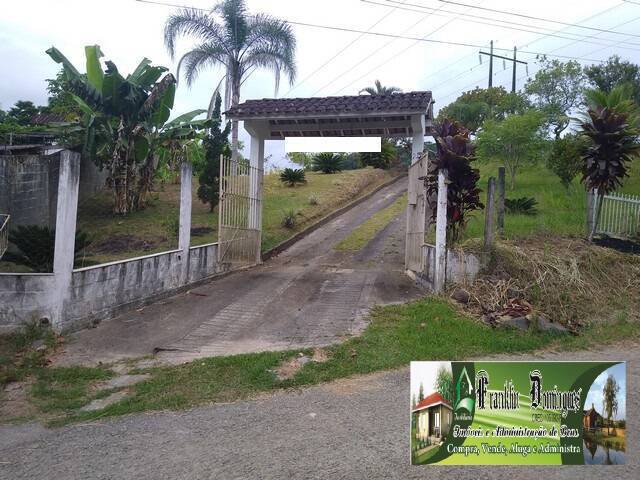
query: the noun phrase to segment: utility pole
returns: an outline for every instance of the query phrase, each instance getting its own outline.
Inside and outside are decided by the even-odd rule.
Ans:
[[[491,40],[490,45],[490,58],[489,71],[488,88],[492,88],[493,70],[493,59],[494,55],[493,44],[493,40]]]
[[[490,53],[480,51],[480,55],[485,55],[490,57],[489,70],[489,75],[488,86],[490,89],[493,85],[493,59],[497,58],[501,59],[505,61],[513,62],[512,85],[512,92],[515,93],[516,89],[516,66],[518,63],[526,65],[528,63],[517,59],[517,49],[515,46],[514,49],[513,58],[509,58],[501,55],[494,54],[493,41],[490,41]]]

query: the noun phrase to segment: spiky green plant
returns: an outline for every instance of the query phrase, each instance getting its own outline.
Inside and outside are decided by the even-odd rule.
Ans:
[[[285,168],[280,175],[280,181],[290,187],[295,187],[296,184],[303,184],[307,182],[305,177],[305,173],[303,169],[299,169]]]
[[[342,156],[332,153],[320,153],[313,158],[312,167],[314,171],[320,171],[326,174],[330,174],[342,171]]]
[[[513,214],[536,215],[538,212],[536,208],[537,202],[535,198],[531,197],[522,197],[518,198],[510,199],[505,199],[505,208],[508,213]]]
[[[34,225],[20,226],[9,232],[9,241],[18,249],[18,253],[10,252],[5,253],[4,259],[27,266],[38,272],[51,272],[53,269],[55,245],[55,229]],[[84,231],[76,231],[75,240],[74,253],[76,258],[91,242],[88,236]]]

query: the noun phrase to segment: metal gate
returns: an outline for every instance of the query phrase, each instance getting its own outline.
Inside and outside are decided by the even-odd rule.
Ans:
[[[220,263],[230,264],[232,268],[254,265],[261,262],[261,242],[262,206],[262,170],[250,165],[249,160],[239,160],[235,161],[228,158],[221,157],[220,165],[219,208],[219,230],[218,259]]]
[[[640,197],[631,195],[619,194],[609,194],[602,197],[596,196],[593,210],[594,216],[594,222],[599,207],[600,213],[596,233],[624,239],[636,239],[640,237]],[[601,206],[598,204],[602,202]]]
[[[428,155],[424,154],[414,163],[409,167],[409,176],[408,195],[405,260],[405,269],[420,272],[424,270],[425,264],[423,257],[423,246],[425,242],[425,219],[427,207],[426,189],[424,183],[424,178],[427,174],[428,159]]]

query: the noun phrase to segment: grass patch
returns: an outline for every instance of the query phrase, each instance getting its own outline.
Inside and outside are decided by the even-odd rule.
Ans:
[[[586,232],[586,195],[584,187],[576,177],[567,190],[562,186],[558,178],[541,162],[537,165],[529,165],[521,168],[516,178],[516,187],[513,191],[507,187],[506,198],[534,197],[537,202],[536,208],[538,212],[536,215],[516,214],[505,214],[505,239],[514,239],[537,234],[552,234],[560,236],[584,236]],[[618,193],[640,195],[640,162],[631,162],[629,176],[624,180],[624,184]],[[461,239],[463,240],[483,237],[484,232],[484,211],[473,212]],[[474,167],[479,169],[481,174],[479,185],[482,190],[481,201],[486,204],[487,181],[490,176],[498,177],[499,162],[475,163]],[[430,243],[434,243],[435,233],[431,230],[426,238]]]
[[[40,376],[34,394],[37,398],[53,397],[45,407],[52,411],[70,413],[57,419],[51,425],[152,410],[181,409],[205,403],[230,401],[252,397],[260,393],[311,385],[357,374],[363,374],[406,366],[411,360],[468,359],[500,353],[525,353],[548,347],[572,349],[600,345],[623,339],[640,338],[638,323],[622,318],[608,324],[599,323],[586,328],[583,336],[557,336],[547,333],[494,330],[457,311],[445,299],[430,297],[409,304],[379,307],[372,312],[371,323],[362,335],[326,349],[328,360],[322,363],[309,362],[292,378],[280,382],[272,371],[283,362],[297,355],[300,351],[269,352],[202,359],[184,365],[151,368],[143,371],[152,374],[150,379],[131,387],[132,394],[125,399],[98,412],[76,413],[68,411],[87,402],[87,384],[110,374],[105,368],[99,372],[89,368],[82,376],[80,370],[59,372],[53,368],[49,374]],[[62,392],[63,387],[70,389],[72,394]],[[302,350],[306,355],[311,355],[311,350]]]
[[[180,185],[175,183],[167,183],[159,186],[157,191],[151,193],[145,209],[122,216],[113,215],[111,210],[112,196],[110,191],[100,192],[78,206],[78,228],[90,233],[92,241],[83,259],[84,265],[89,265],[135,257],[169,250],[177,247],[177,236],[176,225],[179,207]],[[399,173],[368,168],[327,175],[316,172],[306,172],[307,183],[293,188],[283,185],[277,172],[265,175],[264,180],[263,238],[262,250],[268,250],[319,219],[390,180]],[[192,245],[200,245],[217,241],[218,211],[217,206],[212,213],[197,197],[198,182],[194,178],[192,208]],[[282,227],[282,213],[291,210],[298,212],[295,228]],[[313,196],[314,202],[308,201]],[[0,262],[0,272],[3,267]]]
[[[90,388],[95,382],[105,380],[113,376],[112,372],[104,368],[90,368],[89,367],[64,367],[41,369],[36,372],[36,381],[32,388],[31,393],[34,402],[42,412],[56,414],[67,413],[80,408],[94,398],[90,393]]]
[[[45,365],[47,361],[47,356],[56,347],[57,339],[51,329],[42,326],[36,322],[30,322],[18,331],[5,335],[0,335],[0,389],[10,382],[20,381],[32,374]]]
[[[403,211],[407,203],[407,194],[400,196],[394,203],[373,215],[366,221],[353,230],[349,235],[336,245],[335,249],[341,251],[356,251],[360,250],[372,240],[380,231],[386,227],[393,218]]]

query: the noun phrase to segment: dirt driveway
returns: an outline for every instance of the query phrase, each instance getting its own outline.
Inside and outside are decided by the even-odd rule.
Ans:
[[[403,272],[405,213],[398,215],[362,250],[356,253],[338,252],[333,247],[370,216],[394,202],[407,189],[406,178],[382,189],[371,198],[328,223],[274,258],[253,269],[234,273],[184,293],[101,323],[98,327],[71,335],[67,340],[66,353],[56,360],[57,365],[108,362],[156,353],[156,358],[166,363],[178,363],[199,357],[326,345],[358,333],[366,326],[364,317],[371,305],[405,301],[419,296],[421,292]]]

